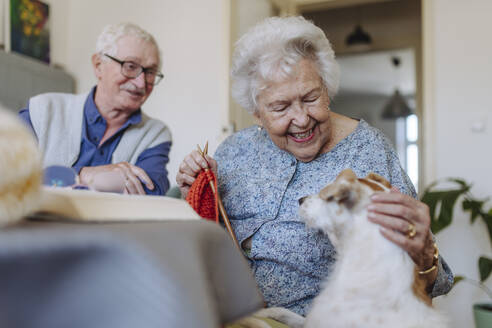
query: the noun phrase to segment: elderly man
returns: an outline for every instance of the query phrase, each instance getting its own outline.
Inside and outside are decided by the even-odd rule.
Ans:
[[[164,123],[149,117],[141,112],[141,107],[153,91],[154,86],[164,77],[160,70],[160,54],[155,40],[150,34],[133,24],[118,24],[105,27],[97,41],[96,52],[92,57],[92,64],[98,84],[87,94],[77,95],[57,93],[42,94],[30,99],[27,107],[18,114],[33,130],[44,153],[44,166],[61,165],[74,168],[79,174],[79,182],[99,190],[118,191],[134,194],[152,194],[163,195],[169,188],[166,166],[171,145],[171,133]]]

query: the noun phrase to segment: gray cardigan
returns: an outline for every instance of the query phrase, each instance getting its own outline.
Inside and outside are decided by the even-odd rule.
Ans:
[[[84,112],[84,105],[88,97],[87,93],[78,95],[59,93],[46,93],[34,97],[29,100],[29,110],[31,122],[38,139],[39,146],[44,155],[43,166],[60,165],[71,167],[78,159],[80,150]],[[130,126],[124,133],[112,156],[112,163],[125,162],[135,164],[140,154],[145,150],[162,143],[171,141],[171,133],[165,124],[142,113],[142,121],[138,124]]]

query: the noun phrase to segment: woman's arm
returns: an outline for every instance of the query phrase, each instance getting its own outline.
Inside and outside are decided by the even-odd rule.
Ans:
[[[419,271],[419,275],[426,283],[430,296],[433,297],[447,293],[451,289],[453,282],[453,274],[441,256],[437,256],[437,260],[433,259],[436,252],[434,237],[430,229],[430,218],[428,206],[417,199],[415,190],[406,172],[402,169],[397,155],[386,138],[380,132],[375,139],[379,141],[374,147],[380,150],[380,158],[387,158],[383,166],[387,176],[392,185],[396,188],[390,193],[375,194],[368,209],[368,216],[371,221],[381,225],[381,233],[388,239],[406,250],[416,264]],[[435,265],[436,269],[432,269]]]

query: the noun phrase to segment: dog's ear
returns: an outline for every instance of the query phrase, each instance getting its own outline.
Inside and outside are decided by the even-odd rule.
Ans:
[[[337,177],[335,181],[336,182],[340,182],[345,181],[350,183],[351,182],[355,182],[357,179],[357,177],[354,172],[350,169],[344,169]]]
[[[322,189],[319,194],[320,198],[321,198],[327,201],[335,201],[340,204],[344,204],[348,209],[352,208],[358,199],[358,195],[356,183],[357,178],[353,171],[349,169],[346,169],[339,174],[335,181],[331,184]]]
[[[391,189],[391,185],[389,181],[388,181],[383,177],[375,173],[372,173],[372,172],[368,174],[364,179],[368,180],[372,180],[377,182],[381,184],[389,189]]]

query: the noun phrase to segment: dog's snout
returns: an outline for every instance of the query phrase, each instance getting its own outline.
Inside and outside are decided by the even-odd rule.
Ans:
[[[299,205],[303,205],[302,204],[305,200],[307,197],[306,195],[305,197],[303,197],[298,200],[299,204]]]

